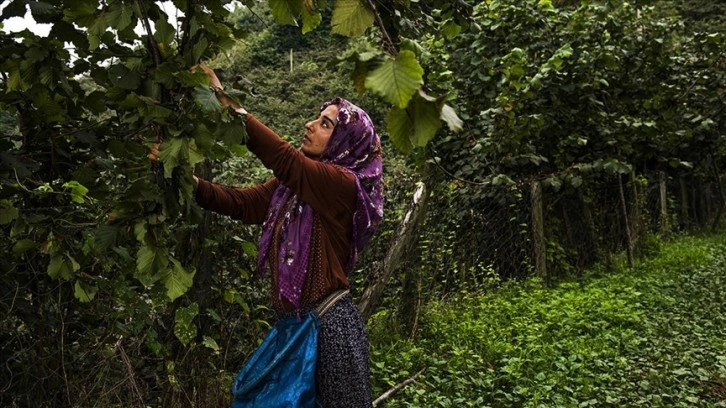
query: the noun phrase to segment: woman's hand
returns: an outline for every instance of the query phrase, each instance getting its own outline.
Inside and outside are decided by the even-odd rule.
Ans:
[[[150,151],[147,155],[147,158],[151,160],[152,161],[157,162],[159,159],[159,148],[160,144],[158,143],[154,143]]]
[[[191,71],[194,72],[198,69],[202,69],[205,74],[210,78],[210,85],[215,92],[219,91],[223,91],[223,87],[214,70],[204,64],[199,64],[190,68]]]
[[[189,69],[193,72],[200,68],[210,79],[210,86],[215,92],[217,98],[222,106],[225,107],[231,108],[240,113],[247,114],[246,110],[243,109],[241,105],[230,96],[224,92],[223,87],[214,70],[204,64],[198,64]]]
[[[151,148],[150,152],[147,154],[147,158],[151,160],[151,161],[158,162],[159,160],[159,148],[160,144],[158,143],[154,143]],[[199,181],[198,177],[195,175],[193,175],[194,184],[197,185]]]

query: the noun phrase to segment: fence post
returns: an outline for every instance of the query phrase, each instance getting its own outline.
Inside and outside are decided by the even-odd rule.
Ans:
[[[630,181],[632,185],[632,196],[630,216],[631,224],[631,236],[633,243],[633,248],[638,247],[642,230],[642,221],[640,209],[640,196],[639,187],[634,170],[631,174]]]
[[[591,245],[593,253],[593,259],[598,260],[600,259],[600,241],[598,238],[595,222],[590,206],[590,204],[586,198],[583,192],[581,187],[578,191],[578,195],[582,208],[584,219],[587,229],[588,235]]]
[[[660,211],[660,229],[663,234],[667,233],[669,229],[668,220],[667,200],[666,179],[666,175],[664,171],[662,171],[659,173]]]
[[[547,279],[546,260],[546,246],[544,229],[543,210],[543,201],[541,184],[539,180],[534,180],[531,185],[531,196],[532,218],[533,237],[534,245],[535,275],[545,280]]]

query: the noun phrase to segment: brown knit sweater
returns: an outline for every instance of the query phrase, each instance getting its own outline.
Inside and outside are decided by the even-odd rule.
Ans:
[[[247,146],[262,162],[265,166],[273,171],[274,178],[257,186],[241,189],[223,186],[200,179],[196,191],[196,200],[202,207],[249,224],[261,224],[265,219],[271,198],[279,183],[284,184],[315,210],[307,275],[302,294],[300,309],[305,309],[317,303],[334,290],[350,287],[344,268],[349,256],[352,231],[352,217],[356,207],[357,191],[355,176],[342,168],[308,158],[251,115],[247,115],[246,127],[249,138]],[[281,223],[277,221],[270,246],[269,261],[272,278],[271,296],[273,307],[285,311],[295,310],[293,305],[279,297],[277,281],[277,253],[279,245]]]

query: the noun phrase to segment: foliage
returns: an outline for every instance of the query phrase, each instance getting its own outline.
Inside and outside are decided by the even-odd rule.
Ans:
[[[567,2],[497,0],[478,3],[471,11],[471,22],[447,41],[426,40],[425,59],[442,68],[426,74],[435,76],[437,83],[452,89],[450,102],[464,121],[464,132],[446,133],[428,145],[431,161],[437,164],[440,191],[434,198],[431,221],[452,226],[439,239],[456,230],[454,248],[468,255],[471,241],[481,250],[479,260],[487,264],[493,252],[524,253],[521,273],[525,275],[532,243],[502,244],[504,227],[493,227],[497,220],[510,220],[512,232],[523,224],[530,238],[532,225],[528,216],[531,184],[541,182],[543,191],[549,268],[557,274],[576,274],[589,264],[623,248],[626,234],[621,222],[622,206],[617,201],[619,179],[624,185],[626,202],[635,229],[648,227],[661,234],[654,202],[661,171],[666,178],[669,192],[680,192],[671,216],[678,213],[681,225],[694,224],[693,215],[683,215],[689,208],[724,207],[719,192],[724,161],[723,114],[723,27],[716,18],[696,28],[692,14],[688,17],[678,14],[694,7],[668,2]],[[695,195],[710,187],[715,185],[712,204],[700,205]],[[628,178],[649,179],[650,187],[637,188]],[[507,215],[495,203],[518,203]],[[701,226],[717,212],[697,217]],[[693,191],[685,191],[690,180],[699,180]],[[515,275],[497,267],[503,277]],[[507,192],[504,185],[517,192]]]
[[[270,313],[263,306],[267,282],[253,279],[256,231],[200,211],[193,203],[192,174],[239,186],[270,176],[246,154],[244,128],[219,106],[205,75],[188,69],[202,61],[226,68],[225,86],[253,112],[292,140],[325,99],[342,94],[369,110],[378,125],[388,151],[389,143],[408,153],[420,170],[433,163],[449,173],[436,185],[427,238],[417,250],[426,265],[416,275],[424,289],[444,297],[461,288],[492,288],[503,278],[529,274],[528,181],[540,179],[550,191],[564,191],[591,205],[615,194],[611,180],[632,172],[665,171],[671,180],[717,180],[726,156],[723,134],[723,32],[719,18],[699,18],[698,9],[684,3],[566,2],[456,1],[272,0],[265,2],[243,1],[247,9],[230,12],[225,1],[175,2],[181,13],[169,16],[158,3],[84,0],[43,2],[18,0],[4,6],[0,21],[29,12],[39,22],[53,25],[47,38],[28,32],[0,35],[0,311],[0,352],[4,357],[2,405],[227,405],[230,377],[259,339]],[[387,211],[381,234],[362,259],[361,270],[377,270],[413,180],[408,160],[389,152],[386,159]],[[573,253],[554,237],[549,246],[551,262],[567,265]],[[618,251],[623,245],[615,226],[599,231]],[[429,344],[402,354],[414,361],[428,361]],[[152,143],[160,143],[160,163],[150,163],[145,157]],[[482,242],[508,242],[507,250],[483,251]],[[592,216],[603,224],[613,215],[613,205]],[[552,232],[566,230],[565,219],[550,222]],[[388,298],[395,303],[401,287],[391,286]],[[330,32],[361,36],[351,42]],[[456,387],[441,371],[442,387]],[[27,392],[39,386],[46,394]]]
[[[372,357],[377,390],[382,391],[425,367],[425,371],[417,382],[408,386],[390,402],[388,406],[626,406],[643,405],[668,407],[723,406],[726,376],[724,333],[726,313],[721,297],[724,275],[726,240],[723,235],[703,238],[683,238],[663,246],[661,253],[632,271],[623,269],[604,275],[595,267],[582,281],[564,281],[545,289],[536,279],[520,284],[509,284],[494,293],[464,293],[451,301],[430,303],[427,307],[419,339],[416,343],[390,337],[390,326],[382,313],[372,325]]]

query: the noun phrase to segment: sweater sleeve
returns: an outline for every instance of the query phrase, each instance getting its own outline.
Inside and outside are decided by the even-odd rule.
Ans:
[[[201,179],[199,179],[196,191],[196,200],[202,207],[218,213],[241,221],[248,224],[260,224],[264,222],[271,197],[278,185],[278,181],[274,179],[270,180],[263,184],[243,189],[233,188],[220,185]]]
[[[324,163],[308,158],[300,151],[296,149],[251,115],[247,116],[248,147],[263,163],[268,168],[272,170],[276,178],[312,207],[317,212],[325,217],[341,217],[348,216],[354,211],[357,198],[357,188],[355,176],[347,170],[328,163]]]

